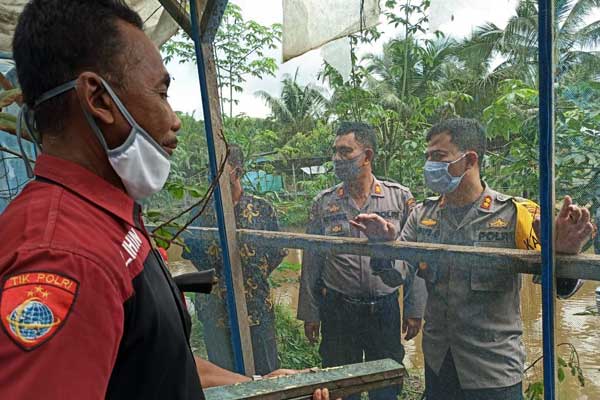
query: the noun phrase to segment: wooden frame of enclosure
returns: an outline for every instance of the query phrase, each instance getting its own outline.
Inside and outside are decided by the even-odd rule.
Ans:
[[[221,237],[221,243],[226,243],[226,252],[229,256],[238,326],[232,326],[232,332],[239,332],[240,346],[243,356],[243,367],[237,370],[248,375],[254,372],[251,340],[247,316],[243,279],[237,243],[241,240],[252,240],[268,246],[317,250],[328,252],[381,256],[405,260],[416,265],[420,262],[435,263],[441,259],[450,257],[456,262],[474,264],[487,268],[500,268],[517,273],[538,274],[542,273],[540,253],[531,251],[400,242],[388,243],[373,243],[362,239],[329,237],[289,233],[243,230],[234,231],[236,226],[229,185],[226,177],[222,176],[220,182],[220,199],[224,216],[224,224],[220,225],[220,231],[214,228],[190,228],[193,234],[203,238]],[[224,156],[225,146],[221,135],[222,129],[221,114],[216,72],[212,43],[228,0],[190,0],[196,12],[198,24],[196,43],[200,43],[204,69],[198,73],[206,77],[205,110],[209,110],[212,129],[207,129],[207,134],[214,144],[209,140],[208,153],[216,156],[220,163]],[[581,255],[577,256],[556,256],[556,271],[552,265],[553,258],[546,253],[552,254],[551,243],[545,254],[544,286],[552,289],[554,274],[558,277],[579,278],[591,280],[600,280],[600,256]],[[194,39],[194,28],[189,16],[178,0],[158,0],[187,34]],[[555,373],[552,368],[555,363],[552,340],[546,339],[547,333],[553,331],[553,322],[544,331],[547,344],[545,366],[550,372],[545,377],[546,399],[554,399]],[[540,96],[545,107],[540,107],[540,115],[551,122],[552,105],[551,88]],[[543,20],[545,26],[553,26],[551,0],[540,0],[541,18],[550,17]],[[552,236],[552,223],[546,218],[543,222],[543,241]],[[548,72],[552,67],[551,57],[541,58],[540,70]],[[551,137],[553,126],[546,124],[539,129],[543,135]],[[553,196],[550,203],[543,198],[542,207],[550,215],[553,203]],[[540,42],[552,45],[552,34],[540,35]],[[552,168],[542,171],[542,183],[546,174],[550,182],[553,178]],[[552,290],[545,290],[544,298],[553,301]],[[541,155],[546,156],[547,148],[541,145]],[[553,307],[545,307],[544,314],[549,310],[553,313]],[[542,190],[548,189],[548,185],[542,184]],[[551,157],[546,164],[553,166]],[[548,191],[553,193],[553,187]]]

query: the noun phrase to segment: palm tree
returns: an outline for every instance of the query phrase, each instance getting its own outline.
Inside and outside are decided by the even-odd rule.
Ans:
[[[314,85],[301,86],[297,81],[298,73],[298,69],[293,77],[286,75],[282,81],[282,88],[280,96],[276,97],[262,90],[255,92],[255,95],[262,99],[268,105],[271,110],[271,118],[278,126],[281,132],[279,144],[285,144],[291,137],[297,133],[307,133],[315,127],[317,121],[323,118],[324,113],[328,101],[324,95],[323,89]]]
[[[383,102],[391,106],[402,102],[410,96],[423,97],[430,93],[429,88],[432,83],[441,83],[445,80],[447,68],[456,62],[455,54],[456,42],[452,39],[443,37],[434,40],[418,41],[410,37],[406,39],[394,39],[384,45],[382,54],[368,54],[362,59],[366,61],[367,79],[367,86],[372,90],[378,93]]]
[[[509,21],[504,30],[491,23],[487,23],[477,28],[470,39],[466,40],[462,45],[461,57],[467,67],[472,71],[479,73],[480,77],[477,83],[480,87],[486,87],[508,78],[517,78],[532,86],[537,86],[538,22],[537,2],[532,0],[523,0],[517,6],[516,13]],[[556,48],[558,56],[558,79],[564,84],[570,82],[575,73],[580,80],[584,76],[591,79],[600,69],[600,53],[594,49],[600,44],[600,21],[585,23],[593,11],[600,10],[600,0],[557,0],[556,9],[557,33]],[[496,66],[492,67],[499,59],[500,63]]]

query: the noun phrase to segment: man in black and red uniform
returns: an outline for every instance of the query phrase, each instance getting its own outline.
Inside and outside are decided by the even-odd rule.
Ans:
[[[143,32],[141,18],[119,0],[34,0],[25,6],[14,35],[13,50],[25,102],[23,114],[32,109],[43,150],[35,166],[35,178],[0,216],[0,326],[0,399],[204,399],[199,374],[206,387],[241,382],[250,379],[227,371],[194,357],[188,343],[190,323],[184,304],[157,251],[152,248],[137,201],[160,191],[169,173],[169,157],[176,147],[180,121],[167,102],[169,79],[158,50]],[[317,392],[314,398],[327,399],[329,394]]]

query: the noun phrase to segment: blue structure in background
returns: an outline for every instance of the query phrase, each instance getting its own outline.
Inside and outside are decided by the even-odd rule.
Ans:
[[[5,209],[8,204],[20,191],[29,180],[24,164],[23,160],[16,156],[0,150],[0,213]],[[18,87],[17,75],[14,62],[10,53],[0,52],[0,71],[9,81],[13,86]],[[19,153],[19,148],[17,143],[16,136],[0,130],[0,146]],[[33,144],[25,140],[23,144],[26,152],[31,159],[35,159],[35,149]],[[15,104],[3,109],[2,111],[17,115],[20,108]]]
[[[283,179],[282,175],[273,175],[261,170],[257,170],[255,171],[250,171],[246,172],[243,178],[242,183],[245,189],[255,190],[259,193],[272,192],[281,192],[284,190]]]

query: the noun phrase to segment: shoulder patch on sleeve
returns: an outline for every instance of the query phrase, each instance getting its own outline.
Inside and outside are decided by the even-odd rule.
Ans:
[[[26,351],[31,351],[51,339],[64,325],[78,294],[79,282],[72,278],[65,275],[43,271],[35,271],[10,275],[3,279],[0,295],[0,316],[2,320],[2,327],[7,335],[20,347]]]

